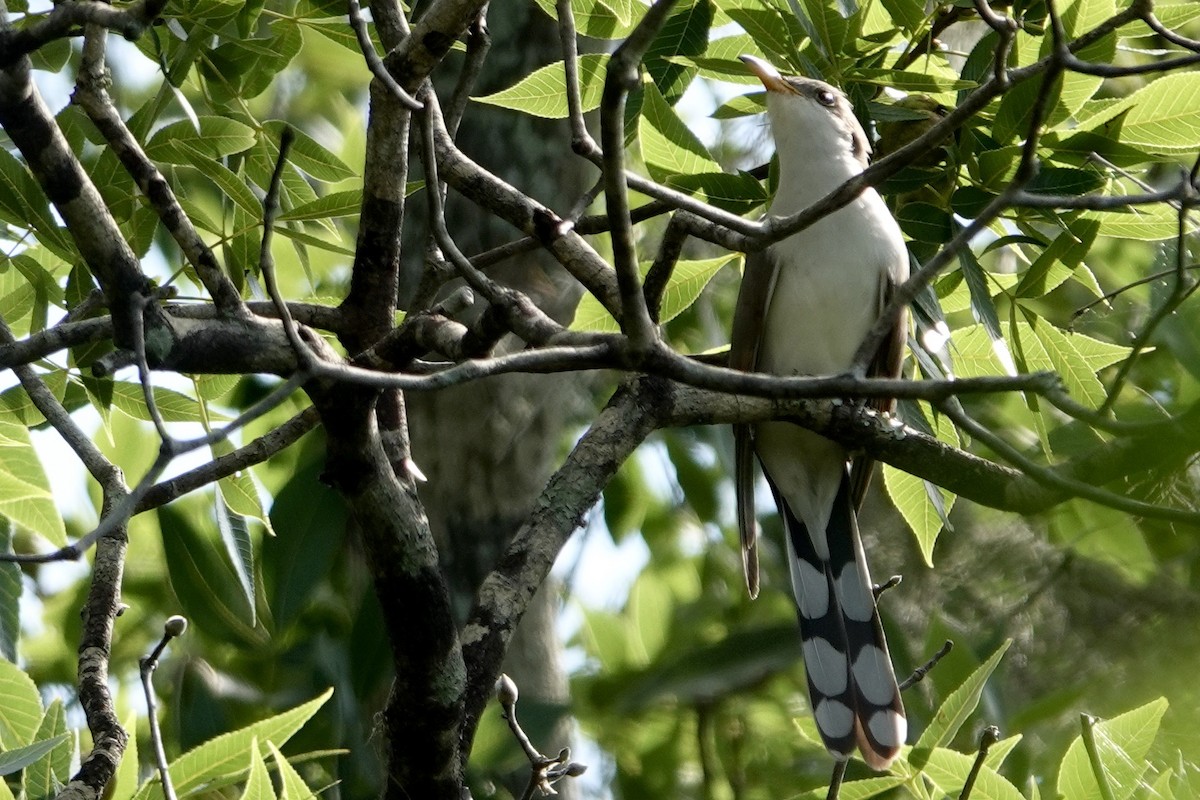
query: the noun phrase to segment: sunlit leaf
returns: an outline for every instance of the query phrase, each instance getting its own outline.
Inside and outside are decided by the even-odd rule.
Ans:
[[[174,163],[190,163],[189,155],[177,146],[181,143],[187,144],[206,153],[212,158],[218,158],[247,150],[255,144],[256,135],[253,129],[239,122],[225,117],[207,116],[200,118],[200,132],[196,131],[189,120],[183,120],[169,124],[156,132],[147,143],[145,149],[148,156],[153,160]]]
[[[245,774],[247,767],[245,758],[248,750],[253,746],[262,756],[271,742],[280,747],[287,741],[322,707],[334,691],[330,689],[310,701],[290,710],[232,732],[221,735],[191,750],[170,763],[169,768],[176,791],[181,796],[215,779]],[[137,800],[160,800],[162,796],[160,784],[156,778],[144,785],[137,795]]]
[[[14,523],[40,535],[55,546],[65,546],[66,534],[61,515],[54,501],[48,480],[25,426],[0,421],[0,513]]]
[[[27,674],[13,663],[6,660],[0,660],[0,696],[6,701],[0,704],[0,747],[9,752],[0,755],[8,755],[17,748],[32,742],[43,717],[42,703],[36,686]],[[54,741],[25,763],[31,763],[58,743]]]
[[[59,789],[68,782],[73,748],[70,735],[67,731],[64,707],[61,699],[55,699],[47,709],[35,737],[35,741],[56,741],[60,742],[43,756],[25,768],[22,774],[22,782],[27,800],[47,800],[54,797]]]
[[[564,66],[561,61],[541,67],[523,78],[511,87],[489,95],[473,98],[478,102],[525,112],[535,116],[550,118],[567,118],[568,112]],[[578,59],[578,66],[582,111],[587,112],[599,108],[608,58],[606,54],[585,54]]]
[[[1152,702],[1108,720],[1099,721],[1091,728],[1096,748],[1106,781],[1117,800],[1129,798],[1138,788],[1147,767],[1146,756],[1157,735],[1162,718],[1168,707],[1168,700],[1160,697]],[[1072,742],[1060,765],[1057,791],[1066,800],[1082,800],[1101,796],[1099,785],[1081,735]]]
[[[935,749],[943,746],[954,737],[978,705],[986,682],[1011,644],[1011,640],[1007,640],[955,690],[945,700],[938,709],[910,754],[909,761],[920,769],[928,762]]]
[[[270,777],[265,764],[262,752],[255,738],[249,749],[250,761],[248,775],[241,800],[276,800]]]
[[[316,796],[293,766],[273,742],[268,741],[267,745],[275,768],[279,776],[281,787],[280,800],[315,800]]]
[[[954,796],[962,789],[974,763],[974,757],[939,747],[932,752],[922,768],[922,774],[949,795]],[[979,769],[970,797],[980,800],[1024,800],[1019,790],[990,767],[985,765]]]

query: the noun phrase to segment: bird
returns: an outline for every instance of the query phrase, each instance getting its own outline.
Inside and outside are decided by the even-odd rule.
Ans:
[[[754,460],[760,463],[783,523],[812,713],[827,751],[838,761],[847,761],[856,748],[869,768],[886,771],[900,752],[907,734],[906,720],[861,541],[857,519],[874,461],[788,421],[734,425],[736,505],[749,595],[758,594],[757,524],[754,503]],[[856,352],[908,272],[908,256],[901,230],[880,195],[869,186],[848,204],[801,231],[747,257],[733,320],[729,366],[739,370],[787,376],[841,375],[851,370]],[[766,88],[767,114],[778,157],[778,187],[766,213],[779,218],[805,209],[866,168],[872,147],[846,96],[832,85],[811,78],[784,76],[767,62],[752,56],[741,57]],[[869,376],[900,376],[907,330],[907,314],[900,314],[866,371]],[[872,400],[870,406],[890,412],[895,401]]]

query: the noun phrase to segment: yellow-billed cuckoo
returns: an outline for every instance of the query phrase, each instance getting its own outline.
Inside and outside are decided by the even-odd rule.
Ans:
[[[905,742],[906,722],[861,543],[857,516],[874,464],[868,457],[852,457],[838,444],[786,421],[735,426],[735,485],[748,589],[757,595],[758,577],[752,462],[757,454],[784,523],[812,709],[825,746],[839,760],[847,759],[856,746],[870,768],[885,770]],[[734,368],[788,376],[842,374],[851,368],[854,355],[890,297],[893,288],[908,277],[908,255],[898,225],[875,190],[869,187],[850,203],[794,235],[748,257],[734,319],[730,362]],[[767,109],[779,159],[779,183],[768,213],[782,217],[810,206],[867,167],[870,143],[844,94],[822,81],[784,76],[760,58],[742,57],[766,87]],[[869,375],[896,377],[900,372],[907,321],[901,316],[869,368]],[[872,401],[875,408],[890,409],[890,401]]]

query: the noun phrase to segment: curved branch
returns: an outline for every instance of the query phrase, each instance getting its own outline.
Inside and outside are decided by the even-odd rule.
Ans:
[[[140,0],[122,9],[103,3],[74,0],[65,0],[56,4],[52,10],[32,25],[21,29],[8,29],[0,31],[0,68],[8,68],[24,57],[54,40],[79,35],[83,26],[94,25],[120,33],[128,40],[136,40],[159,15],[166,4],[166,0]]]

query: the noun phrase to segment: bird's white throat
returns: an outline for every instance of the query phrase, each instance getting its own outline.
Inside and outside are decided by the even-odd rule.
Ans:
[[[771,214],[784,215],[801,210],[827,195],[847,180],[862,172],[865,167],[865,152],[861,157],[855,153],[855,133],[865,139],[856,120],[848,119],[805,98],[768,93],[768,112],[779,158],[780,174],[779,188],[771,206]]]

